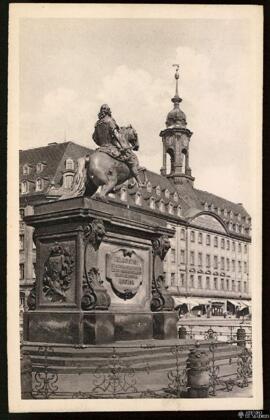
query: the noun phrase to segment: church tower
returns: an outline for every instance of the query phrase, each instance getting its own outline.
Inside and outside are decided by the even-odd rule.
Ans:
[[[187,183],[193,185],[194,179],[191,174],[191,169],[189,165],[189,144],[192,133],[186,126],[187,125],[185,113],[180,108],[180,104],[182,100],[179,96],[178,90],[179,70],[179,65],[175,65],[176,69],[175,75],[176,85],[175,95],[171,100],[174,105],[173,109],[168,113],[166,121],[166,128],[159,133],[162,138],[163,146],[163,166],[161,169],[161,175],[165,176],[177,185]]]

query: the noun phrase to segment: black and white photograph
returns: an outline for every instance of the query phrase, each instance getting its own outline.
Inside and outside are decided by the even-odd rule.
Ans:
[[[217,410],[232,409],[262,409],[261,276],[261,226],[262,34],[263,13],[262,6],[58,4],[12,4],[10,8],[9,63],[8,166],[9,175],[8,244],[8,333],[9,405],[13,412],[74,411]]]

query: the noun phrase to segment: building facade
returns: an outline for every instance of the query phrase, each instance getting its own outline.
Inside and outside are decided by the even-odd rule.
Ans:
[[[227,312],[235,315],[244,309],[250,311],[249,249],[251,242],[251,218],[242,205],[234,203],[205,191],[194,188],[195,179],[192,175],[189,149],[192,133],[187,127],[186,116],[180,108],[181,99],[178,93],[178,72],[176,72],[176,92],[172,99],[173,109],[167,114],[166,127],[160,134],[163,151],[163,165],[159,174],[146,170],[147,182],[145,187],[140,188],[132,181],[126,182],[110,195],[110,199],[125,202],[135,210],[140,206],[146,214],[156,212],[167,221],[168,226],[175,228],[175,235],[171,242],[171,248],[166,257],[164,274],[168,288],[175,301],[175,307],[184,312],[200,311],[208,316],[220,316]],[[46,195],[48,189],[65,190],[71,187],[76,168],[77,159],[93,151],[72,142],[51,143],[47,146],[35,149],[20,151],[20,273],[21,294],[20,298],[22,307],[26,308],[26,299],[35,279],[35,249],[32,228],[24,225],[23,216],[32,213],[34,204],[49,199]]]

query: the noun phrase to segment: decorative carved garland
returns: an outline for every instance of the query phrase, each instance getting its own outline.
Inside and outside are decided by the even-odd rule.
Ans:
[[[152,290],[151,309],[153,312],[160,311],[169,310],[173,310],[174,303],[172,298],[167,291],[168,287],[165,283],[165,279],[163,274],[156,276],[155,269],[155,258],[158,257],[163,261],[171,245],[168,237],[165,235],[159,238],[152,241],[153,251],[153,267]]]

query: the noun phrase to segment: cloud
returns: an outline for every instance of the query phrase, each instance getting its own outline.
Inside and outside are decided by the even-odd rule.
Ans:
[[[251,145],[249,121],[253,109],[249,96],[250,77],[245,56],[239,53],[236,57],[230,53],[215,49],[203,53],[190,47],[180,47],[163,55],[158,78],[150,69],[123,64],[111,68],[111,72],[103,77],[99,74],[97,87],[93,85],[96,79],[92,80],[87,87],[83,84],[75,90],[64,84],[47,92],[43,97],[40,108],[21,114],[21,138],[24,148],[47,143],[53,141],[73,140],[90,147],[94,147],[91,136],[101,103],[108,103],[118,124],[123,125],[132,124],[138,133],[141,148],[138,155],[142,165],[154,171],[159,172],[162,160],[162,143],[159,133],[165,126],[166,116],[173,106],[170,100],[174,94],[175,84],[173,77],[172,63],[180,63],[180,94],[183,99],[181,106],[187,117],[188,126],[194,133],[191,139],[190,152],[190,163],[199,185],[205,185],[205,189],[218,193],[218,182],[221,187],[220,192],[221,196],[225,192],[228,198],[236,196],[233,192],[237,185],[245,184],[244,179],[250,171],[248,164],[242,157],[243,151],[248,157]],[[238,187],[239,201],[244,201],[247,196],[246,190]],[[215,188],[213,180],[218,180]],[[92,92],[89,87],[92,82]]]

